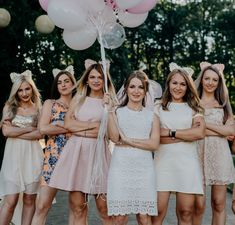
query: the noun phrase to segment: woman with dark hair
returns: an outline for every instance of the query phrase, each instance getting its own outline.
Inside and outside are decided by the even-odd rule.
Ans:
[[[203,178],[197,151],[197,140],[204,138],[205,129],[205,125],[203,117],[203,110],[200,105],[200,101],[191,76],[193,73],[193,69],[186,67],[181,67],[174,63],[170,63],[170,72],[167,78],[164,92],[161,101],[156,104],[155,112],[160,119],[161,129],[161,143],[159,149],[155,154],[156,178],[156,190],[158,193],[157,203],[158,201],[158,216],[152,218],[153,225],[162,225],[166,214],[169,200],[171,192],[176,193],[176,212],[179,225],[192,225],[194,203],[196,195],[203,195]]]
[[[41,109],[41,101],[40,94],[33,81],[31,71],[27,70],[21,74],[15,73],[10,74],[13,83],[8,101],[6,103],[3,110],[2,125],[2,130],[3,134],[7,139],[5,147],[3,162],[0,174],[0,197],[3,198],[3,203],[0,208],[0,225],[9,225],[15,210],[16,206],[19,201],[19,197],[20,193],[23,193],[23,205],[22,212],[20,208],[21,225],[30,225],[35,209],[35,201],[39,185],[43,157],[42,150],[38,140],[42,137],[37,127],[39,114]]]
[[[227,139],[225,138],[228,136],[234,135],[234,129],[232,125],[234,124],[233,115],[229,100],[228,92],[223,75],[224,65],[222,64],[211,64],[207,62],[200,62],[201,72],[195,82],[201,102],[201,104],[205,110],[206,134],[202,149],[202,161],[205,181],[205,185],[211,186],[212,225],[224,225],[226,220],[226,189],[228,184],[235,182],[235,172],[231,155]],[[194,217],[199,220],[196,224],[201,224],[201,220],[205,205],[205,198],[197,198],[195,206],[195,212],[202,212]]]
[[[151,225],[151,215],[157,215],[157,200],[155,188],[155,180],[154,165],[152,156],[152,152],[158,149],[160,137],[160,127],[158,119],[151,110],[145,107],[145,98],[149,85],[147,75],[141,71],[135,71],[129,75],[124,85],[122,101],[116,111],[113,105],[109,104],[109,114],[108,129],[110,139],[116,144],[114,148],[108,178],[108,190],[107,194],[108,206],[108,214],[114,217],[114,225],[124,225],[128,223],[128,214],[137,214],[138,225]]]
[[[42,109],[42,113],[39,124],[40,132],[43,134],[48,136],[46,143],[41,181],[41,186],[36,206],[36,210],[33,218],[32,225],[41,225],[45,224],[47,215],[50,208],[51,208],[52,202],[57,192],[57,189],[48,186],[51,177],[54,169],[58,161],[66,143],[70,135],[68,130],[64,126],[64,118],[71,100],[76,81],[74,77],[73,67],[69,66],[64,70],[61,71],[57,69],[52,70],[55,77],[52,86],[51,95],[51,99],[46,100],[44,104]],[[68,222],[71,224],[71,221]]]
[[[104,154],[101,155],[103,164],[102,173],[104,179],[101,186],[92,185],[92,177],[94,172],[93,167],[96,159],[94,156],[97,143],[97,138],[104,109],[104,75],[102,65],[92,60],[86,60],[85,63],[86,70],[80,79],[77,84],[77,93],[74,97],[71,103],[65,118],[65,126],[72,134],[66,145],[59,161],[50,180],[49,186],[62,190],[69,191],[69,201],[74,223],[74,225],[87,225],[87,196],[90,194],[95,196],[96,205],[102,221],[104,225],[112,225],[112,218],[107,215],[106,193],[107,191],[107,176],[111,154],[108,148],[108,144],[106,138],[102,139],[104,149],[99,150]],[[108,90],[113,100],[115,100],[115,91],[109,74],[107,71]]]

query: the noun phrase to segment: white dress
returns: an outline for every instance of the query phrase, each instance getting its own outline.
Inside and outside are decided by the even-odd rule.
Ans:
[[[152,152],[144,150],[138,148],[115,146],[112,157],[108,178],[107,203],[108,205],[108,215],[119,215],[136,214],[141,213],[139,214],[157,215],[157,199],[155,187],[155,179],[154,164],[152,154]],[[141,139],[145,139],[149,138],[152,126],[153,118],[153,113],[145,108],[141,111],[134,111],[129,109],[125,106],[117,110],[118,125],[127,137]]]
[[[156,191],[168,191],[185,193],[196,194],[203,194],[203,181],[202,170],[197,150],[197,142],[178,142],[180,143],[168,144],[161,144],[159,148],[155,153],[155,157],[154,159],[155,163],[156,175]],[[160,120],[161,127],[171,129],[184,129],[191,128],[193,120],[193,110],[189,107],[187,103],[170,103],[169,110],[163,110],[160,104],[156,106],[155,111],[158,116],[159,116]]]
[[[29,194],[36,194],[38,190],[41,173],[42,169],[43,157],[43,152],[38,140],[28,140],[16,138],[7,138],[2,166],[0,173],[0,197],[4,196],[23,192]],[[16,115],[12,121],[12,125],[20,127],[34,126],[37,122],[37,115],[30,116],[26,116]]]

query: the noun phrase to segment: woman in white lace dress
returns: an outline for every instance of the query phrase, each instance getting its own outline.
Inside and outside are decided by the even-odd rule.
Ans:
[[[228,184],[235,182],[235,172],[230,150],[226,136],[233,135],[233,115],[229,100],[228,92],[223,75],[224,65],[222,64],[211,64],[207,62],[203,62],[200,64],[201,72],[195,82],[197,87],[199,96],[201,100],[201,104],[205,109],[206,134],[203,151],[203,160],[205,179],[205,185],[211,186],[212,225],[224,225],[226,220],[226,189]],[[202,213],[205,206],[205,200],[201,199],[197,199],[196,210]],[[198,222],[197,224],[202,224]]]
[[[19,194],[23,192],[23,207],[20,211],[19,219],[22,216],[21,222],[16,220],[17,224],[31,224],[32,219],[35,208],[35,200],[38,189],[42,166],[43,152],[38,140],[42,137],[37,127],[37,123],[41,106],[40,95],[32,79],[31,71],[28,70],[20,74],[11,73],[11,79],[13,83],[9,98],[5,105],[3,110],[2,127],[2,132],[7,139],[5,147],[3,162],[0,174],[0,198],[3,197],[3,204],[0,208],[0,225],[9,225],[19,199]]]
[[[108,127],[110,138],[116,144],[113,153],[108,178],[108,189],[107,193],[108,209],[108,214],[114,216],[114,225],[123,225],[127,224],[128,218],[128,214],[137,214],[138,224],[145,225],[151,225],[151,220],[150,216],[157,215],[157,209],[155,183],[154,164],[153,165],[152,151],[154,151],[158,148],[160,136],[159,121],[153,112],[144,107],[145,105],[145,96],[148,89],[148,81],[145,74],[141,71],[135,71],[129,76],[124,85],[124,89],[123,93],[125,96],[124,100],[116,111],[110,108]]]
[[[200,106],[199,102],[199,98],[193,84],[191,77],[193,70],[189,68],[181,67],[174,63],[170,63],[170,73],[167,78],[165,89],[162,99],[156,106],[155,111],[160,118],[161,130],[161,143],[159,149],[155,154],[156,178],[156,189],[158,192],[158,216],[152,218],[153,225],[158,225],[162,224],[165,217],[171,192],[176,192],[176,210],[178,222],[177,225],[192,225],[193,211],[195,196],[203,194],[203,181],[199,158],[197,152],[197,147],[196,140],[204,138],[205,128],[204,120],[202,114],[203,110]]]

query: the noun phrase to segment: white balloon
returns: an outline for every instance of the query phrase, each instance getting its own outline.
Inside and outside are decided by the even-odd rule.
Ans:
[[[103,44],[105,48],[110,49],[114,49],[121,46],[123,42],[124,42],[126,37],[124,27],[117,23],[107,23],[104,27],[102,31],[101,38],[102,36],[102,41]],[[100,43],[101,41],[100,39],[99,39],[98,40]]]
[[[106,22],[106,23],[111,22],[116,22],[117,19],[115,13],[112,8],[108,7],[110,6],[105,6],[105,7],[102,12],[101,14],[102,20]]]
[[[72,49],[77,50],[83,50],[89,48],[95,41],[97,37],[97,31],[94,29],[92,29],[88,26],[83,26],[85,27],[81,27],[80,29],[76,31],[72,31],[64,30],[63,34],[63,38],[66,45]]]
[[[38,17],[35,22],[35,26],[38,32],[46,34],[48,34],[52,32],[54,30],[55,26],[51,19],[46,15],[42,15]]]
[[[140,3],[144,1],[142,0],[116,0],[116,5],[117,5],[119,9],[126,9],[131,8],[136,6]]]
[[[48,6],[48,16],[51,18],[55,25],[61,28],[68,30],[76,30],[80,27],[84,25],[86,22],[87,15],[87,11],[81,6],[79,1],[75,0],[50,0]]]
[[[104,0],[83,0],[81,1],[85,3],[80,3],[85,6],[89,12],[93,12],[95,13],[99,12],[103,10],[105,6],[105,4]]]
[[[145,22],[146,18],[147,20],[148,13],[149,12],[147,12],[143,14],[132,14],[125,11],[121,11],[118,13],[118,17],[121,24],[126,27],[130,27],[131,28],[136,27],[140,25]]]
[[[3,8],[0,8],[0,27],[5,27],[9,25],[11,18],[10,13],[8,12],[9,11]]]

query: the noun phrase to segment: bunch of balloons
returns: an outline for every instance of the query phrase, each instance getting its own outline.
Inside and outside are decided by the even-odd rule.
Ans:
[[[125,39],[125,31],[124,27],[136,27],[142,24],[146,20],[148,13],[156,4],[158,0],[38,0],[41,6],[48,14],[48,15],[55,25],[63,29],[63,39],[67,46],[76,50],[81,50],[89,48],[97,39],[106,49],[113,49],[121,46]]]

